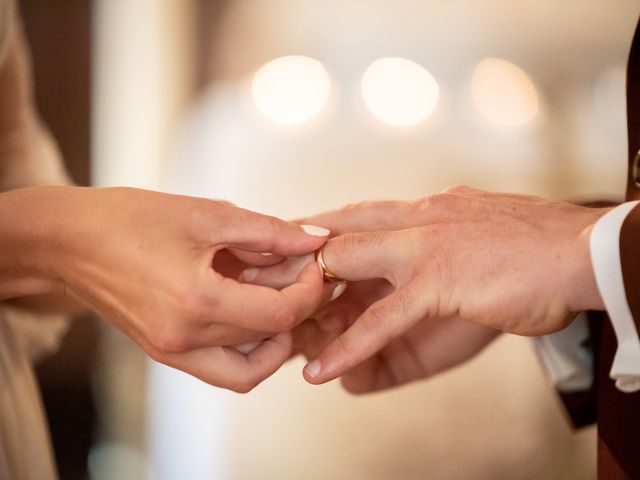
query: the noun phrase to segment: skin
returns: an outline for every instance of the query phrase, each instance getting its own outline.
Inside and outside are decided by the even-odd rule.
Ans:
[[[290,356],[292,328],[309,316],[323,300],[322,278],[316,262],[307,263],[294,283],[282,290],[243,284],[221,274],[213,268],[215,255],[223,249],[238,249],[269,262],[259,252],[271,252],[281,256],[301,255],[320,247],[327,238],[307,234],[300,226],[214,201],[125,188],[99,189],[72,187],[37,187],[14,190],[0,195],[0,300],[32,295],[55,294],[67,296],[102,316],[137,342],[152,358],[193,375],[209,383],[239,391],[247,391],[272,373]],[[226,346],[268,338],[258,349],[246,356]]]
[[[528,196],[491,193],[465,187],[454,187],[440,194],[409,202],[376,202],[354,205],[309,219],[342,234],[331,239],[324,248],[325,264],[336,274],[350,282],[345,294],[318,312],[317,320],[300,328],[301,348],[314,360],[305,367],[304,376],[310,383],[319,384],[341,376],[348,389],[359,393],[386,388],[429,376],[458,364],[477,353],[502,331],[523,335],[541,335],[555,332],[567,326],[579,311],[604,309],[594,278],[589,255],[589,235],[593,225],[608,209],[590,208]],[[262,269],[251,281],[260,284],[269,284],[282,273],[283,265]],[[384,282],[385,291],[377,284],[369,282]]]
[[[321,275],[316,263],[308,262],[291,285],[281,290],[237,283],[237,273],[249,265],[264,266],[279,262],[286,256],[299,256],[313,251],[326,242],[326,237],[307,234],[300,226],[241,209],[227,203],[126,188],[101,189],[70,186],[54,142],[38,118],[31,90],[31,73],[24,41],[18,22],[13,24],[6,56],[0,66],[0,192],[0,250],[0,301],[40,312],[77,312],[90,309],[131,337],[151,358],[191,374],[211,384],[245,393],[271,374],[292,354],[292,328],[309,316],[325,298]],[[229,346],[260,340],[258,348],[240,351]],[[261,252],[274,254],[266,258]],[[52,183],[64,186],[43,186]]]

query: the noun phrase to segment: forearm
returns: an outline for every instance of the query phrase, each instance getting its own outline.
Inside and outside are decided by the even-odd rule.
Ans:
[[[35,185],[58,184],[70,184],[69,179],[64,169],[57,146],[47,129],[39,120],[33,99],[29,54],[20,23],[12,17],[6,36],[0,68],[0,192]],[[44,223],[41,218],[50,206],[44,203],[30,212],[36,195],[27,195],[31,199],[26,202],[22,191],[19,195],[0,193],[0,299],[20,308],[47,313],[78,313],[83,310],[52,284],[52,279],[43,274],[41,261],[34,260],[40,252],[45,251],[47,244],[39,245],[46,236],[42,230]]]
[[[53,252],[47,252],[47,239],[51,233],[47,214],[46,195],[38,188],[16,190],[0,194],[0,300],[7,300],[19,297],[55,293],[56,283],[49,265]]]
[[[62,273],[61,261],[65,261],[63,254],[68,248],[64,247],[61,233],[69,230],[69,222],[73,217],[72,212],[65,210],[64,203],[59,200],[66,192],[67,188],[55,187],[38,187],[15,190],[0,194],[0,300],[13,306],[42,313],[65,313],[74,314],[81,313],[86,310],[67,295],[60,277]],[[66,225],[58,220],[66,218]]]
[[[54,230],[66,230],[61,222],[57,228],[53,223],[59,218],[73,219],[72,212],[54,208],[57,203],[56,196],[68,189],[42,187],[15,190],[0,194],[0,300],[9,305],[38,313],[81,314],[86,312],[86,308],[67,295],[60,277],[63,268],[59,263],[63,258],[61,245],[62,241]]]

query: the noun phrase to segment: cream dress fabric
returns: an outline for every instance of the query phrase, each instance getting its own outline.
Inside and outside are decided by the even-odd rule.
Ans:
[[[44,416],[37,384],[34,377],[33,362],[57,347],[60,338],[66,328],[66,319],[60,316],[37,316],[11,308],[0,303],[0,480],[45,480],[56,479],[57,475],[51,450],[46,421]],[[21,164],[19,171],[10,172],[5,178],[0,178],[0,191],[21,186],[47,183],[56,184],[68,183],[56,148],[47,132],[37,125],[34,129],[34,140],[30,146],[33,150]],[[0,0],[0,66],[5,59],[15,13],[14,0]]]

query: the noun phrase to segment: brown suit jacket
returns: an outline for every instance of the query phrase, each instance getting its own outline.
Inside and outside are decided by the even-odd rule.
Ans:
[[[609,377],[609,373],[617,347],[615,336],[610,322],[603,316],[593,322],[595,328],[594,345],[597,373],[595,388],[597,396],[598,446],[598,478],[603,480],[632,479],[640,479],[640,392],[630,393],[619,392]],[[640,171],[637,166],[640,146],[640,29],[636,29],[629,57],[627,80],[627,105],[629,152],[629,169],[627,187],[627,200],[640,200]],[[640,207],[636,207],[629,215],[623,225],[620,239],[621,259],[624,282],[628,302],[637,327],[640,332]]]

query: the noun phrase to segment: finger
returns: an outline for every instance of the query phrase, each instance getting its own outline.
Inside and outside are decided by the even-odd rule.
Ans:
[[[256,285],[260,285],[278,289],[282,289],[294,283],[301,272],[310,262],[314,261],[314,254],[308,254],[300,257],[290,257],[277,265],[267,268],[256,268],[254,267],[244,270],[240,276],[240,281]]]
[[[488,345],[501,332],[485,327],[476,325],[457,317],[433,319],[419,322],[404,335],[392,341],[376,355],[358,365],[341,377],[344,388],[352,393],[367,393],[392,387],[419,379],[426,379],[446,370],[459,365],[470,359]]]
[[[244,355],[248,355],[254,351],[259,347],[262,345],[263,341],[256,341],[252,342],[249,342],[233,346],[236,350]]]
[[[218,273],[225,277],[236,278],[249,265],[268,266],[276,264],[286,258],[275,255],[265,256],[261,254],[252,252],[244,252],[236,254],[241,251],[236,250],[232,251],[228,249],[223,249],[215,252],[214,256],[211,262],[211,267]]]
[[[214,323],[210,323],[203,328],[193,331],[191,343],[187,345],[185,349],[191,349],[223,345],[235,345],[247,343],[260,342],[269,336],[267,333],[234,326]]]
[[[339,278],[350,281],[356,281],[383,278],[395,284],[400,280],[400,274],[407,275],[411,273],[410,266],[414,264],[415,251],[414,244],[420,241],[419,231],[415,229],[397,231],[344,234],[329,240],[323,249],[323,260],[326,267]]]
[[[324,244],[330,232],[322,227],[311,225],[297,225],[271,216],[267,216],[241,209],[233,208],[226,217],[224,227],[221,232],[216,232],[217,243],[243,250],[260,253],[271,253],[283,256],[300,256],[316,250]]]
[[[486,192],[467,185],[453,185],[444,189],[441,193],[449,193],[461,195],[480,195],[487,194],[490,192]]]
[[[275,265],[283,261],[286,257],[280,255],[276,255],[270,252],[264,252],[258,253],[233,248],[228,250],[239,260],[248,265],[264,267]]]
[[[421,319],[425,317],[428,305],[424,298],[418,295],[415,286],[407,286],[374,304],[343,334],[334,341],[313,361],[306,365],[304,372],[305,379],[309,382],[315,384],[323,383],[342,375],[380,350],[393,339],[410,328]]]
[[[301,222],[325,226],[335,235],[346,233],[371,232],[387,230],[400,230],[442,222],[447,222],[458,217],[465,217],[469,215],[471,199],[479,191],[466,187],[453,187],[451,191],[430,195],[411,201],[390,201],[366,202],[350,205],[338,210],[324,213],[306,219]]]
[[[303,220],[298,223],[309,223],[315,225],[322,225],[336,235],[345,233],[366,232],[371,232],[385,230],[400,230],[416,226],[419,221],[415,216],[415,209],[412,202],[402,201],[380,201],[376,202],[366,202],[350,205],[338,210],[323,213]]]
[[[304,322],[293,330],[293,352],[304,355],[307,360],[313,359],[332,341],[340,335],[344,330],[334,331],[327,329],[323,321],[314,319],[309,319]]]
[[[304,267],[315,260],[312,253],[302,257],[290,257],[280,264],[266,268],[253,267],[245,270],[239,275],[239,281],[268,287],[278,289],[283,289],[294,283],[297,278]],[[322,304],[335,300],[343,294],[347,287],[346,282],[342,282],[324,281]]]
[[[281,290],[277,290],[266,287],[240,283],[234,280],[223,278],[219,282],[215,309],[212,313],[216,317],[206,321],[220,323],[267,333],[277,333],[290,330],[312,314],[322,302],[326,294],[319,266],[316,262],[310,262],[300,273],[293,284]]]
[[[174,356],[167,363],[172,366],[192,375],[209,384],[225,388],[241,393],[246,393],[272,374],[290,357],[292,349],[292,338],[290,332],[286,332],[265,340],[260,346],[248,355],[238,352],[235,348],[223,347],[213,347],[196,350]]]

